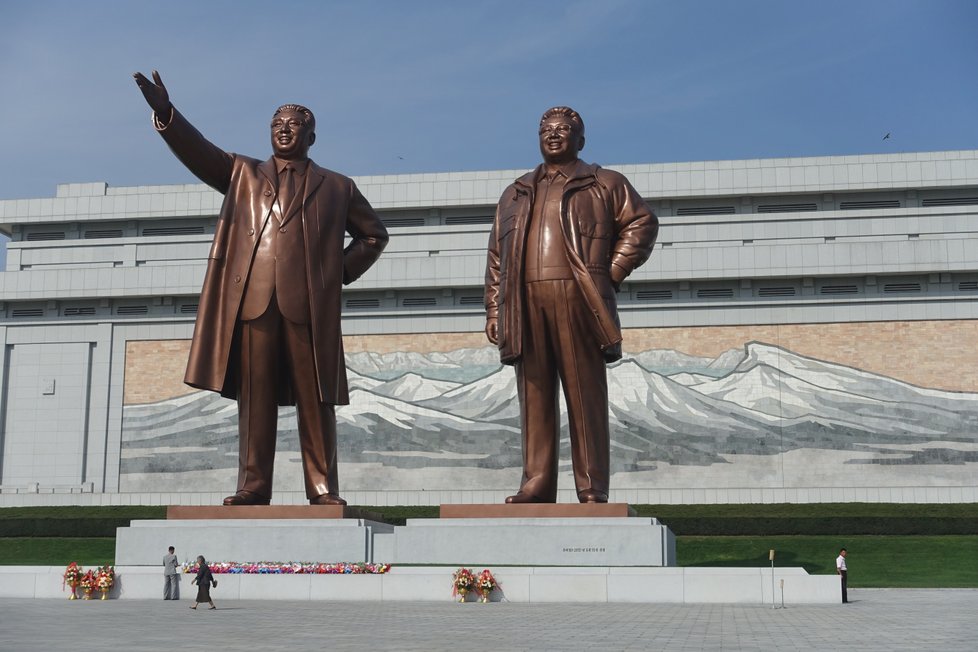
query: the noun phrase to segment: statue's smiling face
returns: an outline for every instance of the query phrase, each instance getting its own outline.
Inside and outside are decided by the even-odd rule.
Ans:
[[[314,129],[304,114],[295,111],[285,110],[274,116],[271,122],[271,141],[274,153],[280,158],[288,160],[300,160],[306,158],[310,147],[315,141]]]
[[[540,150],[544,160],[549,163],[562,164],[576,159],[579,151],[583,148],[584,141],[579,126],[570,118],[563,116],[551,116],[542,122],[539,129]]]

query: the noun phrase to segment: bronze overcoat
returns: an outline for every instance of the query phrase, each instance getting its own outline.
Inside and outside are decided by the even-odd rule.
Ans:
[[[579,160],[563,189],[560,206],[560,223],[567,255],[575,279],[593,317],[592,332],[608,363],[620,359],[622,338],[617,309],[616,291],[624,279],[650,257],[658,231],[658,219],[623,175]],[[505,364],[515,364],[522,355],[523,337],[523,274],[524,250],[533,203],[536,180],[541,173],[542,165],[519,178],[504,191],[498,205],[489,240],[485,281],[485,303],[488,319],[497,318],[497,338],[501,361]]]
[[[219,392],[225,397],[237,399],[238,383],[233,354],[235,328],[246,284],[265,222],[271,218],[277,194],[277,174],[273,159],[263,161],[223,151],[205,139],[176,109],[166,127],[156,127],[178,158],[201,180],[225,196],[218,219],[201,292],[193,339],[184,383],[197,388]],[[293,219],[302,219],[304,252],[294,252],[305,257],[306,280],[310,309],[314,354],[320,400],[333,404],[347,404],[349,399],[340,322],[341,308],[341,286],[357,279],[377,260],[389,239],[384,225],[350,178],[310,163],[307,169],[301,214]],[[279,399],[281,405],[295,404],[287,374],[283,374]],[[351,242],[344,248],[345,234],[350,234]]]

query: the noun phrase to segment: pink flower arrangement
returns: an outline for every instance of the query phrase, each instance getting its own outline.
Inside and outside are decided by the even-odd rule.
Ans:
[[[457,570],[453,575],[453,584],[452,597],[459,597],[459,602],[464,602],[468,593],[473,587],[475,583],[475,577],[470,569],[462,567]]]
[[[477,578],[476,583],[476,588],[481,597],[481,602],[488,603],[490,594],[494,590],[500,586],[498,582],[494,577],[492,573],[489,569],[484,569]]]
[[[95,586],[95,576],[93,570],[89,569],[81,577],[79,585],[83,592],[85,599],[90,599],[91,594]]]
[[[391,569],[391,564],[381,563],[376,564],[359,562],[354,563],[279,562],[212,562],[208,564],[212,574],[381,574],[386,573]],[[198,570],[197,563],[186,563],[181,567],[184,573],[196,574]]]
[[[107,591],[111,589],[114,583],[114,568],[110,565],[100,566],[95,572],[94,581],[95,588],[101,591]]]
[[[72,593],[79,584],[81,580],[81,570],[77,563],[78,562],[71,562],[66,568],[63,575],[63,582],[62,587],[64,591],[66,585],[71,588]]]

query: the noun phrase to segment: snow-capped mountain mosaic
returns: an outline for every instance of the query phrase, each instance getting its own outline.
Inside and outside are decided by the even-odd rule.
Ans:
[[[613,487],[846,486],[906,486],[909,473],[925,483],[931,465],[942,465],[941,484],[972,484],[978,456],[978,394],[929,389],[851,367],[807,357],[764,343],[752,342],[714,358],[701,358],[670,350],[652,350],[630,355],[608,368]],[[439,353],[357,353],[347,355],[352,404],[337,409],[341,483],[344,489],[514,489],[519,483],[521,459],[518,408],[514,371],[500,365],[494,347]],[[121,481],[122,491],[158,491],[181,478],[196,490],[222,490],[234,484],[238,445],[235,403],[210,392],[197,392],[155,403],[124,406]],[[294,408],[281,409],[275,486],[292,490],[302,486]],[[569,471],[569,447],[562,441],[562,464]]]

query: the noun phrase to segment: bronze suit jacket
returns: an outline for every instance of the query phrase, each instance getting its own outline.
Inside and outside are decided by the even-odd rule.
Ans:
[[[264,223],[271,217],[277,194],[277,175],[273,159],[263,161],[223,151],[205,139],[176,109],[168,125],[157,129],[178,158],[203,182],[225,195],[208,261],[185,379],[187,385],[218,392],[229,398],[237,398],[237,382],[232,353],[234,334],[243,294]],[[311,328],[320,400],[333,404],[347,404],[349,399],[340,322],[341,306],[341,286],[357,279],[377,260],[389,240],[386,228],[350,178],[320,167],[310,160],[301,211],[293,219],[302,219],[304,251],[296,251],[294,255],[305,257],[305,278],[311,314]],[[293,404],[289,379],[283,376],[279,404]],[[349,245],[344,248],[345,234],[352,236]]]
[[[616,290],[624,279],[650,257],[658,231],[658,220],[624,176],[579,160],[564,188],[561,200],[561,229],[569,263],[588,308],[593,313],[592,332],[609,363],[621,358],[621,333],[617,310]],[[538,166],[535,170],[519,178],[504,191],[498,205],[489,241],[485,282],[485,303],[488,319],[498,318],[497,333],[501,362],[514,365],[522,355],[523,287],[524,250],[534,198],[535,184],[542,166]]]

